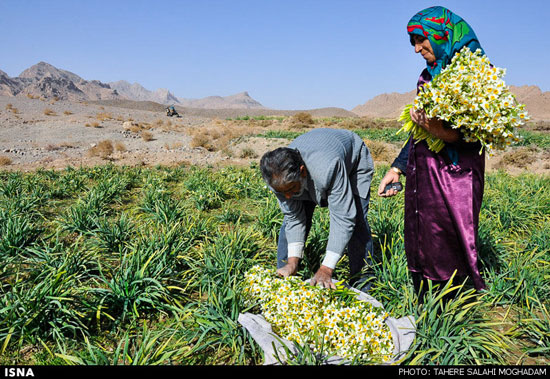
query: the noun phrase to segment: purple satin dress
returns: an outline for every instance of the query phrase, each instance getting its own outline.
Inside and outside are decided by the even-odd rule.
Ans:
[[[438,281],[447,281],[456,270],[456,278],[471,277],[477,291],[486,288],[478,268],[478,250],[477,243],[479,219],[484,187],[485,153],[479,154],[479,145],[460,143],[452,145],[458,154],[458,164],[454,165],[446,149],[437,154],[429,150],[425,142],[421,141],[410,145],[406,175],[404,241],[409,270],[419,273],[425,278]],[[419,84],[432,80],[426,70],[420,77]]]

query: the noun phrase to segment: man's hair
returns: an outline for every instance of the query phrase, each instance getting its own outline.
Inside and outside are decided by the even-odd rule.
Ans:
[[[260,169],[264,180],[273,188],[277,188],[283,185],[300,180],[300,166],[305,164],[304,163],[298,150],[286,147],[282,147],[268,152],[263,155],[260,161]]]

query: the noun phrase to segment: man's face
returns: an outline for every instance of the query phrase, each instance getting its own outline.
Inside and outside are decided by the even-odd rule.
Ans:
[[[302,195],[306,187],[307,183],[307,173],[305,169],[305,166],[301,166],[300,176],[300,180],[292,182],[285,184],[278,187],[272,187],[275,191],[283,194],[286,199],[290,199],[293,197],[298,197]]]
[[[290,199],[293,197],[298,197],[302,195],[305,189],[306,185],[306,178],[301,177],[299,181],[295,181],[281,186],[277,188],[272,188],[276,191],[283,194],[286,199]]]

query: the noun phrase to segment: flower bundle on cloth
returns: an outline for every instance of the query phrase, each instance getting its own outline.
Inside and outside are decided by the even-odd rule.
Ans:
[[[478,49],[473,53],[468,47],[464,47],[453,57],[450,64],[421,88],[413,103],[406,106],[398,120],[406,122],[399,131],[412,132],[412,137],[418,141],[425,139],[431,151],[438,152],[444,147],[444,142],[435,137],[412,121],[409,112],[412,106],[416,110],[424,110],[428,118],[436,117],[447,122],[455,129],[459,129],[462,133],[466,142],[481,141],[482,149],[486,148],[490,155],[494,149],[503,149],[513,141],[520,140],[515,129],[524,125],[529,118],[523,104],[519,104],[502,79],[505,74],[505,69],[493,67],[487,57]]]
[[[313,286],[294,276],[283,278],[275,277],[275,271],[256,266],[245,274],[244,291],[248,304],[258,304],[266,321],[270,323],[275,333],[281,337],[301,345],[310,345],[313,351],[320,352],[316,349],[322,346],[323,353],[347,359],[359,358],[379,363],[389,361],[394,356],[394,346],[390,329],[384,322],[388,315],[382,308],[374,307],[371,303],[358,300],[356,292],[339,286],[336,291]]]

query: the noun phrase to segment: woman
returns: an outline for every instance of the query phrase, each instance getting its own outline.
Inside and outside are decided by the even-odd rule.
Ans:
[[[480,154],[480,143],[467,143],[463,141],[461,133],[437,118],[428,119],[423,111],[416,112],[411,108],[411,117],[414,122],[445,142],[445,148],[438,153],[429,150],[425,141],[408,141],[381,182],[378,193],[382,197],[394,196],[397,192],[393,190],[384,191],[387,184],[399,181],[400,175],[406,175],[405,204],[405,223],[404,236],[408,267],[412,274],[415,290],[424,292],[427,286],[426,278],[442,286],[448,281],[456,270],[455,282],[470,277],[477,291],[487,288],[478,270],[478,253],[477,242],[479,217],[484,187],[485,154]],[[417,88],[432,80],[451,60],[454,54],[466,45],[473,51],[481,47],[473,30],[463,19],[445,8],[437,6],[418,12],[408,23],[407,30],[416,53],[420,53],[427,62],[427,66],[422,72],[418,81]]]

